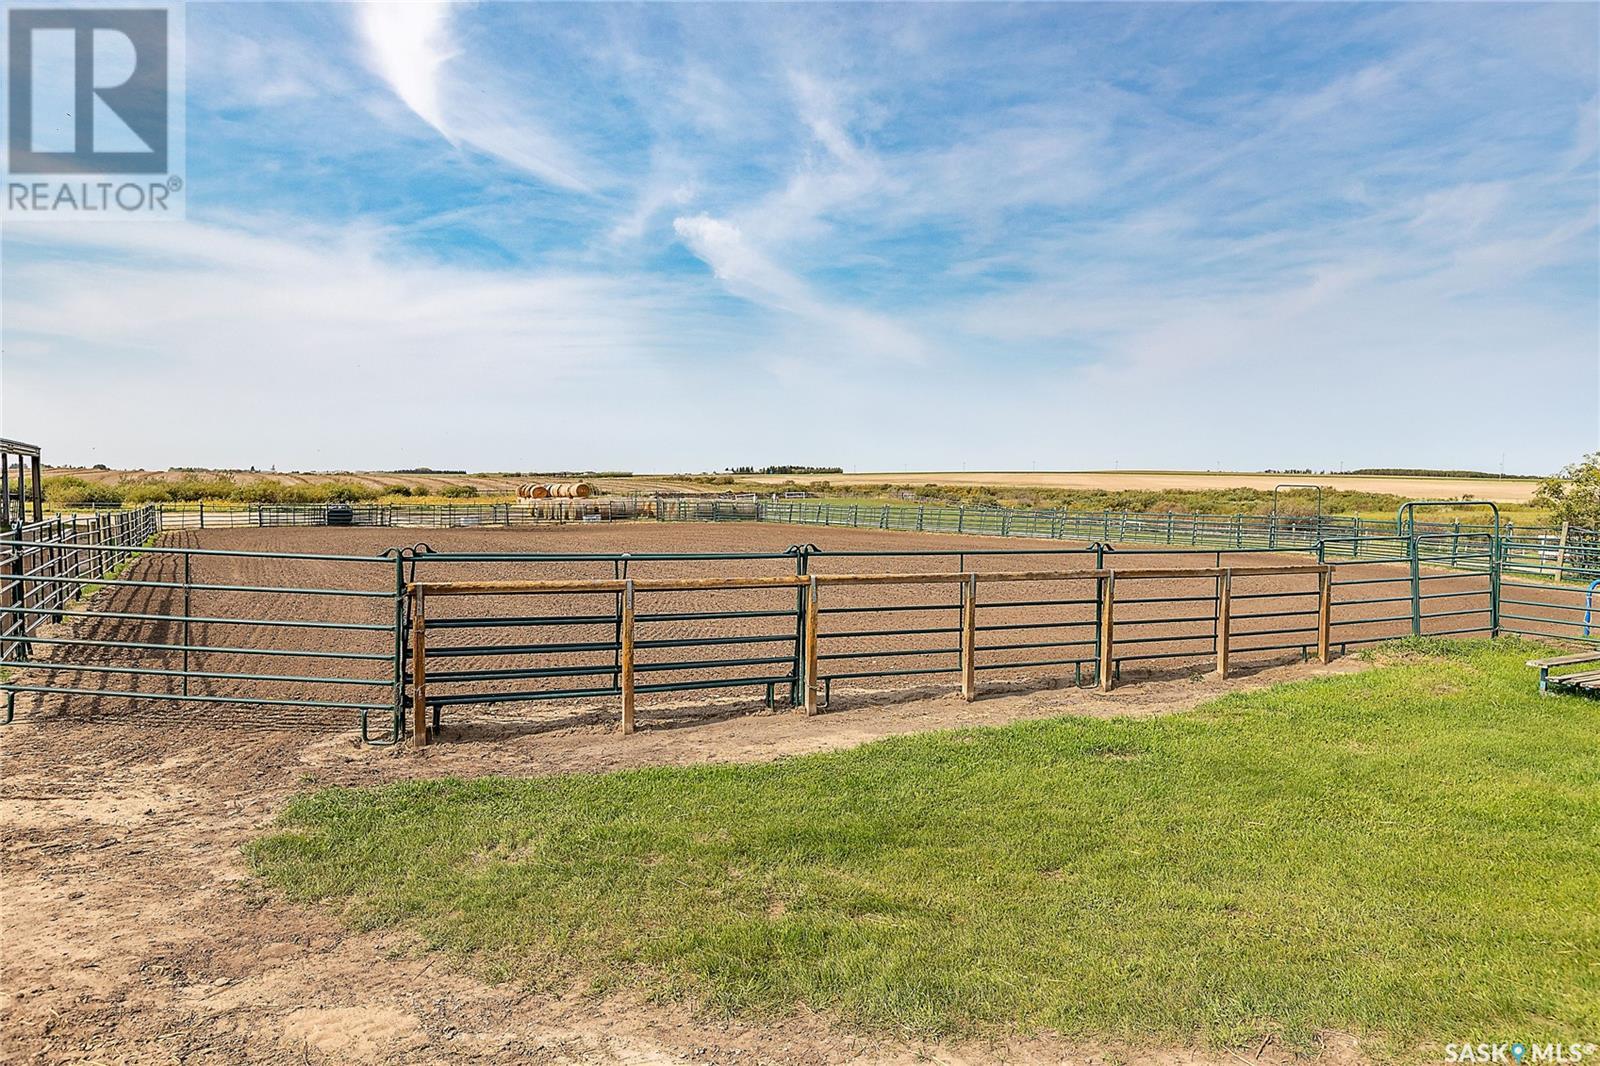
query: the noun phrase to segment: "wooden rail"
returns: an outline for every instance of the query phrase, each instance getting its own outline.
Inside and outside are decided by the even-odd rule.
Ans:
[[[1317,575],[1316,644],[1319,662],[1329,662],[1333,567],[1325,564],[1189,568],[1094,569],[1054,571],[832,574],[733,578],[648,578],[417,582],[408,585],[412,625],[413,744],[421,747],[430,741],[427,713],[426,602],[429,597],[481,595],[606,594],[620,597],[617,670],[622,704],[621,732],[635,731],[635,600],[640,592],[804,589],[801,624],[802,714],[818,714],[819,663],[821,589],[830,586],[957,584],[960,588],[960,689],[964,700],[976,699],[978,583],[1095,581],[1096,587],[1096,671],[1099,690],[1111,691],[1116,670],[1115,641],[1118,584],[1139,580],[1211,579],[1217,587],[1215,674],[1228,677],[1232,631],[1233,580],[1242,577]]]

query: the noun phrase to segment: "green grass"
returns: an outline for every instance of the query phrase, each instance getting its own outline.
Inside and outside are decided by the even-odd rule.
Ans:
[[[719,1010],[778,1015],[803,1005],[860,1026],[932,1033],[1054,1029],[1071,1036],[1239,1045],[1269,1033],[1302,1047],[1323,1027],[1359,1033],[1379,1055],[1439,1059],[1443,1042],[1472,1039],[1595,1040],[1600,1024],[1600,702],[1538,695],[1523,661],[1539,646],[1505,643],[1411,645],[1378,670],[1226,697],[1189,713],[1150,720],[1071,718],[902,738],[764,765],[658,769],[549,778],[411,782],[370,790],[326,790],[293,801],[276,831],[248,849],[257,872],[294,899],[331,901],[358,927],[404,926],[489,977],[631,986]]]

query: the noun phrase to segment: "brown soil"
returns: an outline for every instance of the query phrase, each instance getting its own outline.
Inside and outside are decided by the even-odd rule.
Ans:
[[[952,696],[884,703],[865,699],[810,720],[787,713],[704,715],[685,727],[654,726],[630,738],[570,716],[537,733],[482,723],[420,753],[360,747],[347,735],[224,728],[198,721],[174,725],[26,717],[0,733],[3,888],[0,908],[6,1024],[0,1028],[0,1058],[7,1062],[370,1063],[801,1063],[1026,1062],[1287,1063],[1294,1057],[1273,1046],[1231,1052],[1062,1042],[1049,1036],[939,1046],[854,1032],[813,1013],[771,1022],[706,1018],[683,1006],[531,993],[512,985],[489,986],[462,975],[399,932],[350,933],[331,912],[288,905],[251,882],[239,846],[264,830],[289,795],[317,786],[371,784],[418,776],[550,773],[710,761],[752,761],[847,746],[898,733],[1065,714],[1150,715],[1180,710],[1224,692],[1359,666],[1350,658],[1326,667],[1292,664],[1229,680],[1157,679],[1107,695],[1072,688],[991,695],[969,705]],[[1360,1058],[1351,1039],[1327,1033],[1322,1058],[1346,1063]]]

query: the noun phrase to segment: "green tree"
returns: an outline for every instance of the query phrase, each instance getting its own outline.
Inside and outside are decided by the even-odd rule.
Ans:
[[[1558,521],[1589,529],[1600,529],[1600,452],[1595,452],[1568,466],[1555,476],[1544,480],[1534,494],[1533,503],[1551,509]]]

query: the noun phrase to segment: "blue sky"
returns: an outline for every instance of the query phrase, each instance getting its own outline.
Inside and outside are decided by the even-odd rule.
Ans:
[[[9,225],[3,236],[4,433],[43,442],[56,459],[122,465],[694,469],[797,461],[863,470],[1440,466],[1546,472],[1600,445],[1600,7],[1590,4],[730,5],[191,3],[187,16],[187,223]]]

